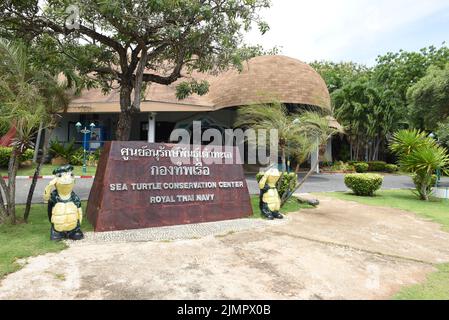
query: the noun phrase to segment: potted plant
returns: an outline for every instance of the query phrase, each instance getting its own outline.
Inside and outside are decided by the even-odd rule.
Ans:
[[[74,152],[74,145],[75,141],[73,140],[69,142],[69,143],[65,145],[57,140],[53,140],[52,142],[51,140],[49,151],[52,156],[51,164],[54,165],[59,165],[57,166],[68,164],[70,159]]]

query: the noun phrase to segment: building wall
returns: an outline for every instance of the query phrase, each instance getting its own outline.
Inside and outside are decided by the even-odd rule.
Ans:
[[[61,120],[58,127],[54,131],[51,138],[63,142],[67,142],[75,137],[77,144],[82,144],[82,135],[77,133],[74,125],[78,122],[88,126],[92,122],[104,128],[105,136],[105,140],[114,140],[118,119],[118,114],[65,114]],[[226,127],[232,127],[235,116],[235,111],[230,109],[211,112],[164,112],[156,113],[156,122],[171,122],[175,124],[192,122],[206,117]],[[131,131],[131,139],[136,141],[141,140],[141,124],[147,122],[149,118],[149,113],[140,113],[133,116]]]
[[[69,122],[75,122],[79,121],[79,115],[73,114],[65,114],[60,121],[58,126],[53,132],[51,139],[55,139],[59,141],[64,142],[68,141],[68,132]]]
[[[78,133],[76,130],[75,124],[78,122],[85,126],[89,126],[90,123],[94,123],[98,126],[104,127],[105,136],[105,140],[110,140],[114,139],[115,135],[115,126],[118,119],[118,115],[114,114],[64,114],[62,118],[59,123],[58,127],[53,131],[51,141],[56,139],[61,142],[67,142],[74,139],[78,145],[82,145],[82,134]]]
[[[92,121],[100,126],[104,127],[105,136],[104,139],[106,141],[115,139],[115,132],[118,120],[118,114],[66,114],[61,120],[59,126],[54,131],[51,139],[57,139],[62,142],[66,142],[75,137],[78,146],[82,146],[82,134],[77,133],[74,124],[78,121],[88,126]],[[222,126],[232,128],[236,115],[236,111],[232,109],[224,109],[219,111],[209,112],[160,112],[155,115],[156,122],[168,122],[176,124],[186,124],[198,120],[206,118],[213,121]],[[140,113],[135,115],[132,121],[131,134],[130,140],[136,141],[143,140],[147,140],[147,138],[141,139],[141,124],[148,122],[150,113]],[[332,143],[330,139],[325,147],[324,145],[320,153],[320,161],[332,161]]]

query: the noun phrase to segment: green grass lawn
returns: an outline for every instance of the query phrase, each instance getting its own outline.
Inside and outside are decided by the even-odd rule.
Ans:
[[[412,192],[411,190],[379,190],[374,197],[360,197],[348,192],[341,192],[325,193],[326,195],[338,198],[342,200],[355,201],[364,204],[378,206],[392,207],[412,212],[422,217],[432,220],[441,224],[444,230],[449,232],[449,201],[446,200],[433,198],[428,202],[419,200]]]
[[[89,167],[89,165],[86,169],[87,173],[85,175],[82,171],[82,166],[74,166],[74,174],[78,176],[86,175],[91,176],[91,175],[95,175],[96,169],[96,167]],[[34,164],[33,166],[25,168],[20,168],[17,175],[20,176],[30,176],[34,175],[35,168]],[[54,166],[50,164],[45,164],[41,169],[40,175],[42,176],[47,175],[52,175],[53,170],[60,166]],[[0,174],[3,176],[7,175],[7,169],[3,168],[0,168]]]
[[[49,240],[50,225],[47,214],[46,205],[42,204],[36,204],[31,208],[29,224],[22,224],[14,225],[6,224],[0,225],[0,279],[7,274],[18,270],[21,266],[15,261],[18,259],[44,254],[50,252],[56,252],[66,248],[65,242],[53,242]],[[92,228],[87,219],[83,219],[83,223],[82,227],[83,231],[90,231]],[[17,206],[17,217],[23,217],[24,206]],[[84,211],[86,203],[84,201],[83,206]]]
[[[361,197],[348,193],[337,192],[333,193],[325,193],[326,195],[343,200],[353,201],[369,205],[389,207],[397,208],[415,213],[420,216],[434,221],[440,223],[445,231],[449,231],[449,201],[435,198],[428,202],[419,200],[410,190],[384,190],[376,192],[376,197]],[[449,264],[442,264],[434,266],[439,270],[428,275],[426,281],[421,284],[406,287],[393,296],[393,299],[408,300],[431,300],[435,299],[442,300],[449,300]]]
[[[291,197],[287,202],[281,210],[280,212],[283,214],[288,214],[288,213],[300,211],[302,209],[312,208],[314,207],[307,204],[303,204],[297,201],[295,197]],[[251,202],[253,211],[253,215],[252,218],[260,219],[264,218],[259,208],[259,196],[251,196]]]
[[[393,299],[400,300],[449,300],[449,264],[441,264],[436,266],[439,270],[428,275],[426,280],[424,283],[407,287],[403,289],[395,295],[394,294]]]

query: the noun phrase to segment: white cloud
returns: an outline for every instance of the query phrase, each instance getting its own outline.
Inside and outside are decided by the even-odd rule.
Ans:
[[[268,48],[278,45],[283,48],[282,53],[306,61],[310,61],[318,59],[345,60],[354,56],[354,50],[360,50],[360,56],[368,56],[370,52],[364,52],[380,43],[385,39],[390,38],[394,32],[445,9],[449,9],[449,1],[445,0],[325,0],[307,1],[303,0],[272,0],[272,7],[262,14],[271,27],[270,31],[262,37],[256,32],[252,32],[247,35],[247,41],[254,44],[259,43]],[[373,61],[358,61],[368,63]]]

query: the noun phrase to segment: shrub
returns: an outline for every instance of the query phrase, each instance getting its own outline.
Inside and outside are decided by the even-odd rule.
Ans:
[[[49,153],[54,157],[61,157],[70,160],[72,155],[76,152],[74,145],[75,141],[73,140],[67,144],[65,145],[57,140],[54,140],[50,142]]]
[[[4,147],[0,146],[0,167],[7,168],[9,164],[9,160],[11,155],[12,149],[11,147]],[[35,150],[29,149],[28,149],[20,156],[19,161],[22,162],[33,159],[34,151]]]
[[[291,190],[295,187],[297,182],[297,178],[298,178],[296,173],[284,173],[284,174],[283,178],[279,179],[280,183],[278,183],[277,188],[279,195],[282,198],[287,190]],[[264,174],[265,173],[257,173],[256,178],[257,182],[259,182],[262,178]]]
[[[393,164],[387,164],[385,167],[385,171],[389,173],[393,173],[398,171],[399,169],[399,167],[397,165]]]
[[[81,146],[80,148],[76,149],[71,155],[69,160],[70,164],[75,165],[83,165],[84,154],[84,150]],[[99,148],[94,151],[87,154],[86,157],[87,163],[91,164],[96,162],[94,161],[98,161],[101,154],[101,149]]]
[[[278,191],[281,198],[283,197],[285,193],[293,190],[297,183],[297,174],[293,173],[284,173],[284,176],[282,180],[280,185],[278,185]]]
[[[385,170],[386,162],[382,161],[370,161],[369,163],[368,161],[369,169],[367,170],[374,172],[384,172]]]
[[[28,160],[32,160],[34,155],[34,150],[32,149],[27,149],[20,157],[20,161],[23,162]]]
[[[358,162],[360,163],[356,163],[352,166],[354,166],[356,172],[359,173],[366,173],[368,171],[369,167],[368,163],[362,162]]]
[[[0,137],[1,137],[7,134],[10,129],[10,124],[6,122],[0,122]]]
[[[325,161],[321,163],[320,166],[321,167],[331,167],[335,164],[331,161]]]
[[[79,148],[74,151],[69,160],[70,164],[73,165],[77,166],[78,165],[82,165],[83,163],[84,154],[84,150],[83,148]]]
[[[94,151],[93,156],[94,154],[94,159],[98,161],[100,158],[102,150],[102,148],[98,148]]]
[[[12,148],[8,147],[1,147],[0,145],[0,167],[8,167],[9,160],[11,155],[11,152]]]
[[[346,163],[342,162],[344,161],[339,161],[332,166],[331,170],[334,171],[352,172],[354,172],[354,166],[350,164]]]
[[[381,187],[383,180],[383,176],[376,174],[366,174],[357,173],[355,174],[350,174],[346,175],[344,181],[346,186],[353,191],[356,195],[363,196],[373,196],[375,191],[377,191]]]

